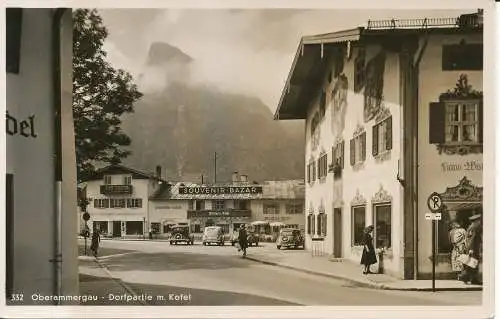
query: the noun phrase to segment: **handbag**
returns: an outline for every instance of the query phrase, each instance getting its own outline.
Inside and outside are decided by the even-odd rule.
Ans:
[[[462,254],[458,256],[457,260],[463,264],[471,268],[476,268],[478,265],[478,260],[475,258],[466,254]]]

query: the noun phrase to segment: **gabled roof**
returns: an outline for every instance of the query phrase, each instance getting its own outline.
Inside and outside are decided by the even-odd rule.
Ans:
[[[83,182],[102,179],[106,175],[129,174],[131,174],[133,179],[150,179],[165,182],[167,182],[160,177],[158,177],[151,173],[144,172],[119,164],[113,164],[96,170],[90,177],[86,178]]]
[[[302,37],[297,48],[295,56],[284,86],[274,117],[275,120],[305,119],[309,103],[321,84],[322,76],[325,72],[329,57],[335,56],[342,49],[358,43],[382,43],[401,44],[403,38],[407,39],[416,38],[423,34],[439,34],[478,33],[483,31],[481,13],[463,15],[457,18],[440,18],[400,20],[369,21],[368,26],[351,29],[330,33],[307,36]]]

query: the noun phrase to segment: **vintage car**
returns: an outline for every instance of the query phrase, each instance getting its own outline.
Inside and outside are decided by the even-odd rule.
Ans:
[[[222,227],[218,226],[210,226],[204,228],[203,236],[202,237],[202,241],[203,245],[214,244],[221,246],[223,246],[225,241],[224,237],[224,233]]]
[[[180,242],[185,243],[188,245],[193,245],[194,243],[194,236],[190,233],[189,226],[187,225],[178,225],[172,227],[171,230],[170,243],[171,245],[176,244],[176,245]]]
[[[254,246],[252,245],[258,246],[259,240],[258,236],[255,233],[247,231],[247,240],[248,246]],[[235,231],[231,234],[230,239],[231,245],[235,246],[234,245],[238,242],[239,235],[239,231]]]
[[[277,249],[281,249],[281,247],[286,248],[300,248],[304,249],[304,238],[301,233],[300,230],[291,228],[282,228],[280,231],[277,241]]]

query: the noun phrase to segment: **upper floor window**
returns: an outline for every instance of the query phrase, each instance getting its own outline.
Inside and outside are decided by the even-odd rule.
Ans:
[[[198,210],[204,210],[205,208],[205,201],[203,200],[196,200],[195,203],[195,209]]]
[[[308,183],[313,183],[316,179],[316,162],[314,159],[308,164],[307,169],[307,175]]]
[[[131,185],[132,183],[132,176],[124,176],[124,185]]]
[[[109,199],[94,199],[94,207],[97,208],[109,208]]]
[[[110,201],[110,208],[125,208],[126,206],[126,200],[123,198],[111,198]]]
[[[250,204],[249,200],[234,200],[234,208],[236,209],[245,210],[249,209]]]
[[[279,214],[279,208],[278,204],[264,204],[264,214]]]
[[[22,32],[23,10],[22,8],[6,8],[6,52],[6,72],[9,73],[18,74],[20,69],[21,44]]]
[[[464,44],[444,45],[442,48],[442,70],[445,71],[473,70],[478,71],[483,70],[483,44]]]
[[[360,92],[363,88],[365,83],[365,75],[366,69],[365,71],[366,63],[366,56],[365,49],[361,47],[359,47],[357,56],[354,62],[354,90],[356,93]]]
[[[320,105],[320,118],[323,119],[326,113],[326,92],[323,90],[321,93],[319,107]]]
[[[141,208],[142,206],[142,199],[138,198],[131,198],[127,199],[127,207],[130,208]]]
[[[364,131],[360,133],[359,133],[350,140],[350,162],[351,166],[362,163],[366,160],[366,132]]]
[[[214,200],[212,203],[213,209],[216,210],[224,210],[226,208],[225,201],[223,200]]]
[[[295,203],[297,204],[287,204],[286,206],[286,210],[287,214],[303,214],[303,204],[299,203]]]
[[[105,175],[104,178],[104,184],[109,185],[111,185],[112,181],[112,176],[110,175]]]
[[[332,146],[332,158],[333,158],[332,162],[333,172],[335,177],[340,177],[342,169],[344,168],[344,141],[342,141],[337,143],[333,148]]]
[[[372,150],[373,156],[376,156],[392,149],[392,116],[390,116],[384,120],[373,126],[373,148]]]
[[[328,162],[327,153],[324,154],[319,157],[318,162],[318,179],[322,179],[326,177],[328,172]]]
[[[196,201],[192,200],[189,200],[188,203],[188,210],[193,210],[194,208],[194,202]]]

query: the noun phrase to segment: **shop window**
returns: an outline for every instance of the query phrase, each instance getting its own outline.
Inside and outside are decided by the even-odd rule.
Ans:
[[[319,214],[318,214],[316,219],[317,227],[316,226],[317,234],[318,236],[322,236],[322,237],[326,236],[327,232],[327,216],[325,213],[321,213]]]
[[[352,241],[352,246],[361,246],[364,244],[363,241],[364,230],[366,226],[366,206],[358,206],[356,207],[352,207],[352,237],[351,235]]]
[[[270,215],[268,214],[279,214],[279,205],[277,204],[264,204],[263,206],[264,214]]]
[[[144,232],[143,226],[143,222],[141,221],[127,221],[126,224],[126,235],[143,235],[143,230]]]
[[[457,71],[461,70],[468,71],[470,70],[479,71],[483,70],[483,44],[458,44],[454,45],[444,45],[442,48],[442,71]]]
[[[108,232],[108,222],[106,221],[94,221],[93,224],[93,230],[95,231],[99,231],[100,234],[107,234]]]
[[[374,228],[375,226],[375,244],[376,248],[384,248],[388,249],[392,247],[391,237],[392,235],[392,226],[391,205],[387,204],[385,205],[375,205],[374,208],[375,214],[374,218],[375,222]]]
[[[303,204],[299,203],[295,204],[287,204],[286,207],[286,213],[289,214],[302,214],[304,213],[303,208]]]
[[[350,140],[350,162],[351,166],[354,166],[363,163],[366,159],[366,132],[362,132]]]
[[[154,234],[159,234],[160,232],[160,228],[161,224],[156,222],[152,222],[154,223],[151,223],[151,232]]]
[[[18,74],[20,67],[21,45],[22,32],[23,10],[22,8],[6,8],[6,72],[9,73]]]
[[[463,145],[474,144],[481,144],[483,141],[483,110],[482,101],[478,100],[467,100],[461,101],[451,101],[431,103],[430,108],[429,136],[431,144]]]
[[[164,224],[163,227],[163,233],[170,233],[173,226],[172,224]]]
[[[112,181],[112,176],[110,175],[105,175],[103,179],[104,180],[104,184],[107,185],[111,185]]]
[[[124,176],[124,185],[131,185],[132,183],[132,177],[130,176]]]
[[[451,211],[447,211],[443,212],[441,216],[442,220],[438,222],[437,243],[437,251],[444,254],[451,253],[452,248],[453,248],[449,237],[450,225],[452,221],[456,222],[462,226],[466,230],[470,224],[469,217],[475,214],[473,209],[463,209],[461,210]]]
[[[388,117],[388,118],[373,126],[373,146],[372,153],[376,158],[376,156],[392,149],[392,116]]]
[[[250,203],[250,201],[248,200],[234,200],[234,208],[237,209],[241,210],[245,210],[249,209]]]
[[[320,156],[317,162],[318,172],[318,179],[323,179],[327,176],[328,170],[328,160],[327,153],[324,153],[324,154]]]
[[[110,206],[110,204],[109,199],[94,199],[94,208],[100,208],[98,209],[109,208]]]
[[[142,199],[138,198],[130,198],[132,199],[127,199],[127,207],[130,208],[141,208],[142,206]]]
[[[224,210],[225,208],[225,201],[223,200],[216,200],[212,201],[212,209],[215,210]]]

